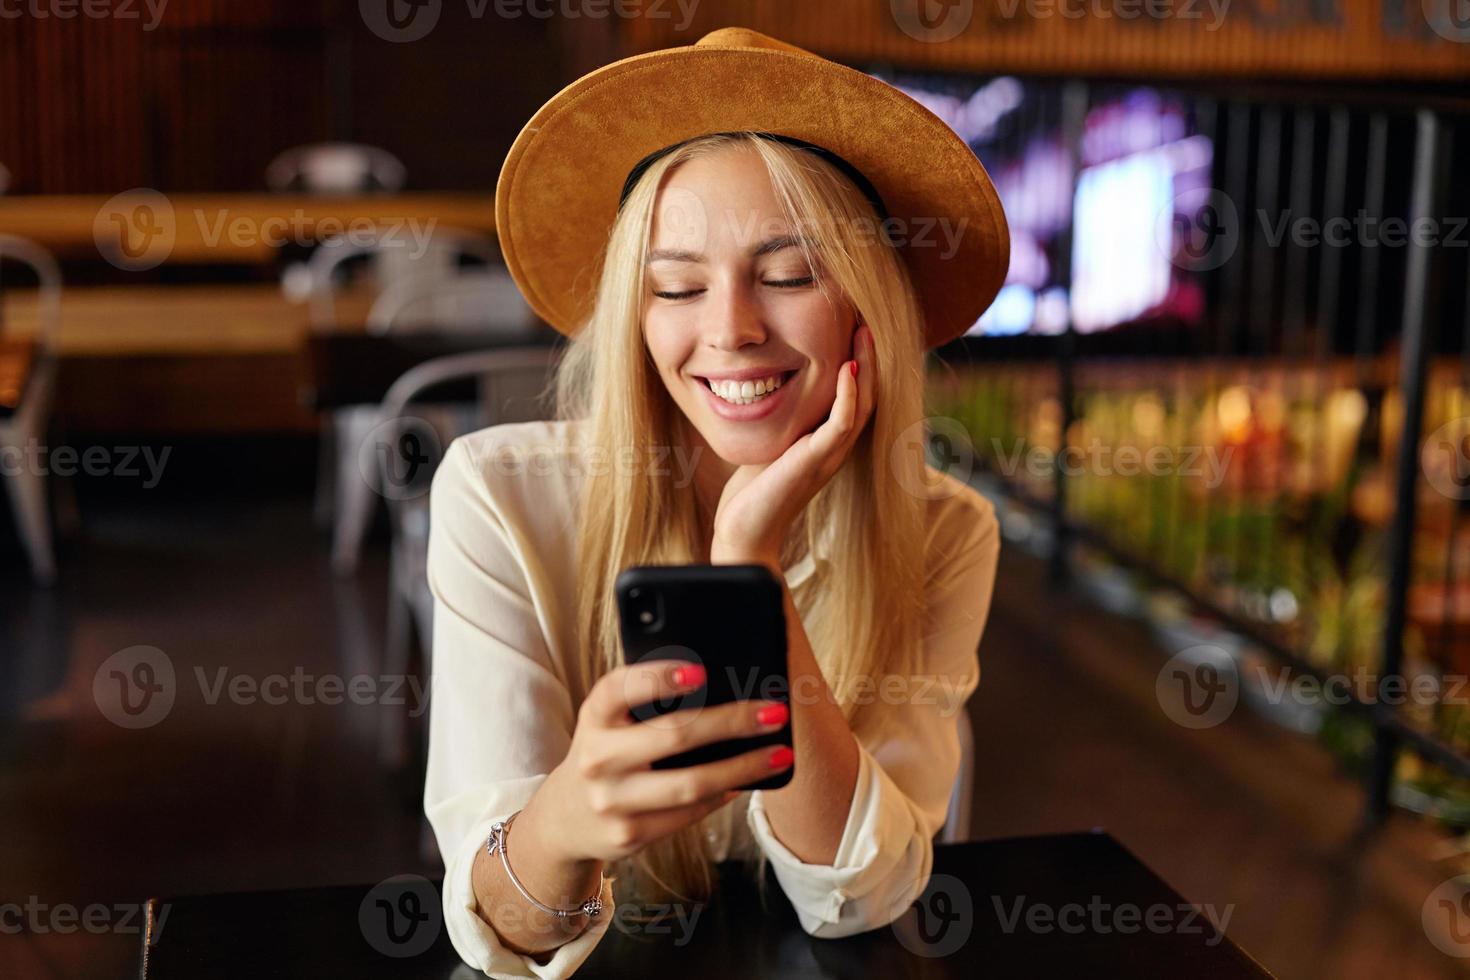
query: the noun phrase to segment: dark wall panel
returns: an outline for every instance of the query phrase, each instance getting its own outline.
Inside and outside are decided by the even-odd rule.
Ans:
[[[141,185],[168,191],[261,189],[268,160],[285,147],[318,140],[347,139],[381,145],[404,158],[414,189],[492,188],[505,150],[530,114],[566,81],[566,25],[545,19],[496,17],[495,6],[446,2],[433,32],[407,44],[382,39],[369,28],[354,0],[169,0],[155,26],[141,1],[130,5],[137,19],[26,17],[0,20],[0,160],[12,173],[10,193],[110,193]],[[573,30],[605,34],[608,25],[584,21]]]

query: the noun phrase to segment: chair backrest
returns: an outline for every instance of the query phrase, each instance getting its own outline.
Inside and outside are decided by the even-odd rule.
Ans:
[[[59,327],[62,278],[59,265],[49,251],[32,240],[0,232],[0,289],[4,286],[3,270],[8,263],[16,263],[26,266],[34,275],[38,284],[38,343],[44,353],[54,352]]]
[[[320,194],[349,194],[379,191],[390,192],[401,190],[406,181],[406,169],[401,161],[386,150],[361,144],[341,142],[325,142],[296,147],[282,152],[267,166],[266,184],[273,191],[303,191]]]
[[[952,791],[947,817],[939,836],[940,843],[956,843],[968,839],[970,830],[975,761],[973,727],[967,710],[962,706],[957,717],[960,748],[960,765]]]
[[[359,234],[329,238],[316,249],[306,263],[304,277],[283,280],[283,288],[290,299],[297,301],[305,299],[309,305],[311,326],[326,329],[336,324],[335,299],[339,285],[339,269],[345,262],[361,256],[371,256],[377,289],[381,291],[406,278],[452,277],[459,274],[459,263],[465,257],[487,265],[498,260],[498,249],[493,239],[482,233],[438,226],[424,239],[414,239],[401,231],[391,234],[384,232],[366,239]]]
[[[377,335],[426,329],[507,336],[530,335],[537,327],[538,321],[508,272],[502,267],[493,266],[447,277],[436,273],[408,276],[393,283],[381,292],[369,312],[366,328],[368,333]]]
[[[546,406],[537,399],[559,361],[565,346],[536,345],[470,352],[439,357],[416,366],[399,377],[389,389],[380,406],[379,415],[386,420],[401,418],[410,406],[429,390],[459,380],[474,380],[477,387],[478,422],[487,425],[547,418]]]
[[[543,395],[564,348],[541,345],[469,352],[437,358],[414,367],[393,383],[379,407],[375,441],[378,446],[396,447],[411,427],[431,426],[433,439],[442,448],[459,435],[491,425],[551,418],[551,407]],[[462,380],[474,381],[476,396],[464,412],[425,411],[419,416],[410,415],[411,406],[429,390]],[[402,487],[399,474],[388,472],[386,468],[396,464],[389,453],[375,452],[382,487]],[[432,474],[432,468],[415,467],[415,477],[424,488]],[[419,495],[384,493],[393,515],[397,498],[411,499]],[[437,467],[438,457],[431,453],[430,462]]]

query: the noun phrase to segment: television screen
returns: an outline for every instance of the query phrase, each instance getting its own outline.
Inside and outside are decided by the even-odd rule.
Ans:
[[[971,79],[933,74],[890,76],[879,74],[941,117],[968,143],[987,167],[1005,207],[1012,237],[1011,261],[1005,284],[989,310],[968,332],[972,335],[1050,334],[1064,331],[1069,321],[1081,333],[1161,317],[1188,324],[1197,323],[1203,311],[1203,289],[1197,268],[1179,260],[1195,209],[1210,192],[1213,147],[1209,138],[1196,132],[1185,103],[1158,89],[1135,87],[1093,94],[1084,117],[1079,146],[1068,147],[1063,128],[1061,85],[1013,78]]]

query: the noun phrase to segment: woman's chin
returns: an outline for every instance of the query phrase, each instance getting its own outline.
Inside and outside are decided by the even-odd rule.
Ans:
[[[752,439],[732,437],[724,433],[706,433],[706,440],[710,447],[720,459],[733,466],[758,465],[768,464],[778,459],[788,446],[772,444],[768,439]]]

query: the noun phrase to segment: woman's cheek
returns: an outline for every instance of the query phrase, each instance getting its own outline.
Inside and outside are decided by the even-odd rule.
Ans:
[[[656,318],[650,315],[645,321],[644,337],[645,343],[661,375],[671,384],[676,380],[683,360],[680,354],[678,336],[668,323],[663,322],[662,318]]]
[[[835,402],[835,385],[829,383],[818,374],[816,384],[806,390],[797,414],[799,432],[804,433],[814,430],[828,417]],[[826,371],[814,365],[808,365],[811,371]]]

